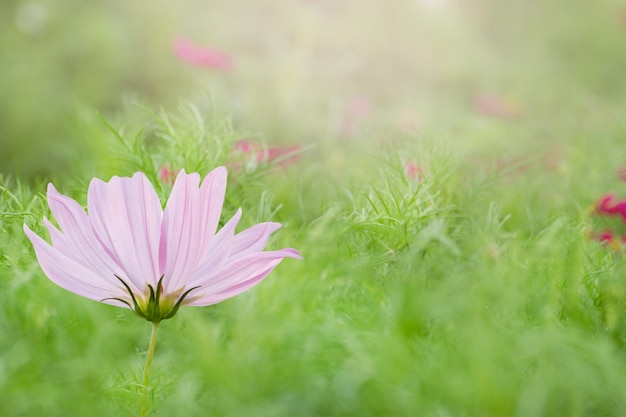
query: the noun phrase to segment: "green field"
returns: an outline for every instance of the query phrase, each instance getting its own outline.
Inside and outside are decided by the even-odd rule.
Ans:
[[[46,199],[47,183],[86,206],[89,181],[145,172],[165,205],[172,186],[164,170],[206,173],[221,165],[230,171],[221,225],[241,207],[243,214],[238,230],[267,220],[283,224],[269,242],[268,251],[293,246],[305,259],[285,259],[264,281],[243,294],[208,307],[184,307],[160,327],[148,398],[150,416],[491,417],[626,416],[626,301],[625,220],[618,215],[602,215],[594,205],[608,193],[626,200],[626,3],[615,1],[434,0],[389,2],[346,0],[257,1],[112,1],[94,5],[76,0],[30,1],[7,0],[0,3],[0,225],[0,416],[139,416],[151,324],[123,308],[98,303],[59,288],[46,277],[23,230],[24,223],[48,240],[43,217],[53,220]],[[171,43],[182,37],[199,46],[220,49],[234,64],[228,69],[195,65],[176,56]],[[600,243],[599,235],[609,229],[617,238]]]

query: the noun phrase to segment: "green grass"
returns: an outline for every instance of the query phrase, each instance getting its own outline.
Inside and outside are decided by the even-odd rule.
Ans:
[[[89,180],[145,171],[164,204],[172,186],[158,176],[162,166],[205,174],[218,165],[229,166],[229,180],[222,222],[242,207],[241,229],[264,220],[281,222],[268,248],[296,247],[305,260],[286,259],[265,281],[244,294],[207,308],[185,307],[161,325],[152,371],[151,416],[560,417],[616,417],[626,415],[626,253],[590,239],[590,232],[609,228],[626,233],[625,223],[593,215],[593,202],[610,191],[626,198],[626,186],[615,173],[626,160],[626,91],[622,79],[626,30],[620,22],[618,2],[579,3],[474,0],[460,3],[444,12],[399,2],[382,14],[374,2],[345,1],[341,7],[325,2],[270,3],[251,11],[249,2],[234,1],[214,15],[190,0],[175,8],[162,2],[111,2],[113,8],[85,9],[73,0],[63,0],[50,7],[49,24],[41,35],[24,34],[9,24],[19,1],[0,4],[0,56],[17,64],[0,67],[0,134],[0,341],[0,416],[137,416],[151,325],[126,310],[83,299],[56,286],[42,273],[22,224],[45,236],[43,217],[50,217],[45,196],[47,182],[84,205]],[[184,30],[201,43],[221,45],[237,56],[237,71],[219,75],[171,61],[170,37]],[[244,137],[269,146],[303,144],[297,160],[284,168],[280,163],[243,164],[233,160],[233,144]],[[486,116],[472,109],[472,96],[483,91],[511,98],[520,109],[520,116],[509,121]],[[371,99],[372,113],[355,123],[350,135],[341,134],[349,101],[359,95]],[[68,50],[66,24],[90,36]],[[408,177],[404,171],[409,160],[426,169],[421,181]],[[397,122],[406,111],[419,119],[419,128],[409,131]],[[249,32],[231,25],[235,17],[247,18]],[[32,52],[46,65],[27,65]],[[70,72],[76,59],[84,63],[84,71]],[[381,27],[380,32],[362,34],[362,27]],[[159,16],[151,24],[145,20],[153,8]]]
[[[404,176],[404,155],[412,154],[414,142],[395,150],[386,147],[349,153],[353,172],[370,164],[375,154],[379,168],[346,174],[346,184],[333,180],[334,173],[315,157],[315,149],[285,170],[263,166],[254,171],[231,172],[224,217],[243,207],[245,224],[276,219],[284,225],[270,246],[292,245],[302,251],[305,261],[285,260],[269,278],[248,293],[208,308],[183,308],[176,317],[162,324],[154,365],[151,403],[156,415],[355,416],[507,416],[620,416],[625,410],[626,287],[623,255],[588,239],[587,232],[592,222],[587,209],[594,200],[573,197],[602,193],[539,166],[517,173],[479,168],[448,149],[419,141],[421,163],[430,170],[421,183]],[[41,218],[47,214],[43,183],[28,185],[6,176],[0,189],[1,253],[0,363],[2,367],[0,414],[10,416],[43,415],[135,415],[138,411],[143,363],[150,325],[122,309],[95,303],[60,289],[45,278],[22,231],[23,222],[42,232]],[[180,113],[156,115],[145,128],[118,130],[110,123],[99,120],[117,154],[98,168],[103,176],[145,170],[165,200],[169,187],[157,178],[158,167],[165,162],[205,173],[213,166],[226,162],[233,135],[228,123],[190,119],[195,107],[184,106]],[[87,177],[65,178],[61,189],[84,203]],[[573,171],[586,162],[572,157],[561,162]],[[192,149],[208,141],[215,152],[200,155]]]

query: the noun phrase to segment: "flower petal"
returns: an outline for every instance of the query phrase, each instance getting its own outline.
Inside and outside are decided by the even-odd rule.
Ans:
[[[186,280],[185,288],[191,288],[196,286],[208,276],[212,275],[216,271],[220,269],[228,260],[230,256],[234,238],[234,231],[241,217],[241,208],[235,214],[214,237],[205,257],[204,256],[191,276]]]
[[[137,173],[131,178],[114,177],[107,183],[97,179],[91,181],[88,193],[88,213],[92,228],[101,245],[109,251],[124,272],[123,280],[133,283],[135,287],[143,289],[146,284],[156,286],[160,276],[158,264],[159,243],[161,230],[162,210],[158,197],[150,182],[143,173]]]
[[[600,214],[605,214],[612,215],[616,214],[621,216],[624,221],[626,221],[626,201],[622,200],[617,202],[613,204],[612,203],[615,198],[615,194],[610,194],[600,199],[596,205],[597,209]]]
[[[257,284],[262,280],[286,257],[301,259],[298,251],[294,249],[288,248],[282,250],[258,253],[235,261],[197,283],[201,288],[192,293],[189,302],[182,304],[197,306],[204,306],[218,303],[228,298],[235,296]]]
[[[49,183],[47,196],[50,209],[61,229],[62,233],[44,217],[44,223],[48,229],[51,237],[53,247],[103,278],[116,282],[114,275],[122,274],[121,268],[107,250],[101,246],[91,227],[89,220],[83,208],[74,200],[57,192],[53,185]]]
[[[166,290],[176,286],[186,268],[194,267],[197,262],[198,254],[198,249],[202,243],[203,236],[197,224],[200,216],[198,204],[198,189],[200,182],[200,177],[198,173],[187,174],[182,169],[176,179],[165,209],[161,229],[161,235],[159,253],[159,268],[164,277],[164,285]]]
[[[200,197],[201,213],[206,214],[205,223],[203,231],[207,238],[211,238],[215,235],[222,211],[225,196],[227,179],[227,172],[225,167],[218,167],[209,173],[202,183],[200,190]],[[203,257],[209,249],[207,244],[202,252]]]
[[[119,286],[103,278],[91,269],[84,266],[60,251],[50,245],[26,226],[24,224],[24,231],[33,244],[37,258],[44,273],[57,285],[67,290],[88,298],[98,301],[108,298],[113,297],[124,299],[128,298],[128,294],[122,291]]]
[[[165,277],[163,283],[166,291],[175,291],[184,286],[190,276],[209,250],[220,218],[226,184],[226,168],[220,167],[212,171],[205,179],[199,189],[200,176],[196,173],[186,174],[183,169],[178,175],[164,213],[161,238],[159,262],[162,273]]]
[[[235,235],[231,252],[232,256],[244,256],[254,252],[259,252],[263,250],[267,244],[270,235],[282,226],[278,223],[266,222],[268,223],[263,223],[257,224]]]

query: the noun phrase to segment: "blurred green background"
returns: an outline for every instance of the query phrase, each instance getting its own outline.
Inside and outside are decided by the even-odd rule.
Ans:
[[[153,377],[155,415],[294,416],[414,416],[417,409],[427,416],[621,416],[626,414],[626,298],[624,248],[604,246],[589,237],[607,228],[622,236],[626,227],[620,218],[593,217],[591,207],[600,196],[613,190],[623,199],[626,183],[615,172],[626,163],[626,0],[363,0],[151,1],[0,0],[0,175],[0,218],[0,416],[135,415],[149,326],[127,312],[67,293],[44,278],[22,228],[24,223],[43,234],[42,217],[50,216],[43,193],[49,181],[83,205],[89,178],[146,172],[164,202],[171,185],[158,174],[161,166],[205,173],[220,163],[231,168],[224,217],[243,207],[245,225],[268,220],[282,222],[271,248],[292,246],[302,251],[305,262],[285,262],[255,290],[209,308],[186,309],[162,328]],[[287,167],[233,159],[233,145],[245,137],[255,146],[304,146],[298,162]],[[234,65],[230,71],[193,65],[174,54],[173,41],[182,38],[229,55]],[[409,161],[424,174],[418,179],[406,174]]]
[[[464,149],[495,155],[518,154],[528,148],[550,153],[580,137],[580,121],[590,109],[596,110],[590,125],[602,129],[616,125],[615,117],[624,111],[626,54],[626,7],[623,1],[515,0],[400,0],[388,2],[370,0],[214,1],[114,0],[98,3],[71,0],[1,1],[0,10],[0,171],[31,179],[73,169],[78,160],[89,161],[104,152],[96,134],[86,136],[86,131],[102,129],[96,111],[112,120],[135,102],[168,109],[184,98],[208,110],[207,96],[230,116],[237,127],[261,135],[264,141],[317,143],[332,148],[342,139],[367,143],[373,132],[388,137],[419,133]],[[231,56],[235,65],[232,72],[194,66],[175,57],[171,42],[182,35],[198,45],[220,49]],[[489,107],[505,106],[504,115],[479,109],[481,100]]]

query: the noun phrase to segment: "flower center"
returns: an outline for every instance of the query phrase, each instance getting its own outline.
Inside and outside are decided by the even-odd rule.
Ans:
[[[130,297],[132,304],[126,300],[115,297],[110,298],[121,302],[125,304],[138,316],[155,323],[171,318],[176,314],[182,303],[189,293],[200,287],[194,287],[184,292],[184,287],[170,294],[164,295],[162,282],[164,277],[162,275],[154,289],[152,285],[147,284],[148,292],[142,296],[136,296],[132,291],[130,287],[123,279],[116,275],[113,275],[120,281],[127,291]]]

